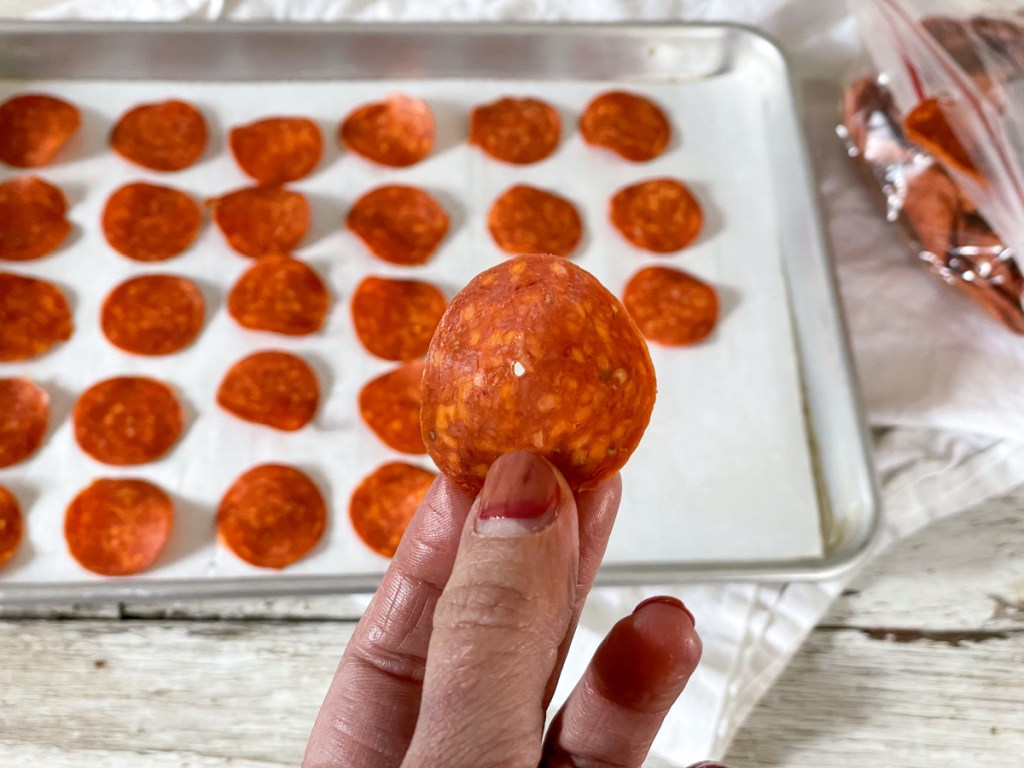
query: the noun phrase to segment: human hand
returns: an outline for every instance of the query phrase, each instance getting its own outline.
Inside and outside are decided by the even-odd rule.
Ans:
[[[441,477],[433,485],[408,528],[381,585],[350,640],[313,729],[304,760],[304,768],[475,767],[641,766],[664,718],[697,666],[702,649],[691,615],[677,599],[659,596],[645,601],[612,628],[545,735],[545,715],[585,601],[606,548],[622,492],[618,475],[576,498],[551,464],[527,452],[504,455],[493,464],[476,501]]]

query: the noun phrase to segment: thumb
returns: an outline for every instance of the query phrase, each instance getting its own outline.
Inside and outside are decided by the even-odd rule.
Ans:
[[[403,766],[538,766],[545,718],[544,693],[572,618],[578,567],[578,524],[575,500],[563,477],[550,463],[532,454],[520,452],[501,457],[491,466],[482,489],[469,514],[454,569],[435,610],[433,632],[429,646],[419,720]]]

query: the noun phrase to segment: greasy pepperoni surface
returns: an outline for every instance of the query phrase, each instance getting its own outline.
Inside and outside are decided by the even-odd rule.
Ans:
[[[18,463],[32,455],[42,445],[49,419],[49,398],[46,392],[31,380],[23,378],[0,378],[0,468]]]
[[[298,430],[310,422],[315,415],[319,400],[319,385],[314,371],[300,358],[287,352],[270,351],[253,354],[234,364],[223,378],[217,393],[217,403],[226,410],[245,420],[286,431]]]
[[[81,566],[97,574],[108,576],[123,576],[136,574],[147,570],[155,563],[168,541],[174,522],[174,505],[169,496],[157,486],[141,479],[98,479],[76,496],[67,509],[65,517],[65,536],[70,553]]]
[[[954,132],[946,118],[939,100],[932,98],[919,103],[904,117],[904,130],[908,138],[932,154],[942,162],[975,178],[980,178],[980,174],[969,154]]]
[[[497,245],[504,251],[514,254],[545,253],[566,256],[576,248],[582,236],[582,220],[571,202],[553,193],[525,185],[516,185],[503,192],[492,205],[488,215],[488,228]]]
[[[638,247],[657,253],[667,253],[680,250],[693,242],[699,233],[703,222],[703,213],[699,203],[688,188],[682,183],[674,179],[660,178],[641,182],[621,189],[611,199],[609,212],[611,221],[627,241]]]
[[[395,167],[405,167],[423,160],[431,151],[435,137],[435,125],[433,115],[426,101],[397,93],[380,102],[367,104],[357,108],[346,117],[339,129],[339,138],[342,145],[352,151],[378,164]]]
[[[506,97],[489,104],[476,107],[471,114],[470,125],[470,143],[478,146],[487,154],[496,159],[513,164],[531,164],[544,159],[555,151],[560,137],[561,121],[558,111],[548,103],[532,98],[512,98]]]
[[[200,206],[186,193],[170,187],[140,182],[126,185],[115,191],[108,200],[104,209],[101,223],[104,235],[110,245],[121,254],[136,261],[151,262],[166,260],[180,254],[192,244],[200,229],[202,218]]]
[[[97,460],[110,465],[137,465],[153,461],[164,455],[175,443],[181,434],[183,422],[182,408],[174,394],[167,385],[149,378],[124,376],[108,379],[93,385],[79,397],[72,414],[76,439],[83,451]]]
[[[23,168],[38,167],[50,163],[59,151],[77,130],[80,124],[80,113],[76,107],[60,99],[42,94],[24,94],[15,96],[0,104],[0,161],[12,166]]]
[[[715,288],[680,270],[663,267],[648,267],[637,272],[627,284],[623,296],[623,304],[645,337],[649,340],[671,346],[687,345],[695,343],[707,337],[715,327],[718,314],[718,300]]]
[[[366,477],[354,491],[350,503],[350,518],[355,531],[370,548],[387,558],[393,556],[408,524],[437,474],[410,464],[395,462],[383,465]]]
[[[310,119],[295,117],[275,117],[261,120],[231,129],[229,140],[232,153],[241,170],[260,184],[279,184],[297,180],[309,175],[317,165],[322,154],[323,144],[320,128]]]
[[[366,278],[357,286],[352,299],[352,314],[354,327],[361,342],[370,353],[387,360],[410,360],[424,355],[437,325],[445,310],[446,302],[443,294],[433,285],[419,280],[397,280],[371,276]]]
[[[113,289],[104,302],[101,313],[101,327],[108,340],[120,349],[139,355],[164,355],[173,353],[185,348],[197,337],[203,326],[205,309],[202,293],[193,282],[183,277],[161,274],[152,274],[130,279]]]
[[[65,217],[67,206],[66,200],[60,189],[37,177],[25,176],[0,183],[0,260],[25,261],[41,258],[56,249],[66,239],[72,227]]]
[[[305,235],[309,226],[310,214],[308,200],[300,193],[275,186],[264,186],[240,189],[211,202],[215,222],[231,248],[246,256],[257,257],[269,254],[289,253],[297,247]]]
[[[15,497],[7,488],[0,486],[0,567],[12,559],[20,544],[23,534],[23,521],[20,507]]]
[[[565,259],[549,255],[517,256],[476,276],[451,302],[430,345],[422,386],[421,427],[428,452],[442,472],[469,492],[478,493],[490,464],[501,454],[527,449],[545,457],[560,469],[573,489],[589,489],[621,469],[638,445],[652,413],[656,393],[655,373],[643,337],[621,304],[594,277]]]
[[[163,102],[141,105],[130,110],[122,116],[112,131],[111,142],[113,149],[126,159],[138,165],[157,171],[178,171],[193,165],[203,154],[208,140],[206,123],[201,113],[191,104],[178,100],[171,100]]]
[[[229,294],[226,305],[230,314],[242,327],[296,336],[315,333],[322,327],[330,305],[330,295],[319,275],[303,262],[286,256],[268,255],[261,258],[241,276]]]
[[[633,162],[649,161],[662,153],[668,145],[671,132],[670,125],[663,111],[652,100],[639,95],[621,91],[612,91],[600,95],[591,101],[581,117],[579,125],[582,138],[589,144],[608,149]]]
[[[239,558],[255,566],[280,569],[289,566],[309,553],[321,538],[327,524],[327,509],[320,491],[310,479],[297,469],[282,465],[267,464],[256,467],[239,476],[222,499],[217,513],[217,527],[220,540]]]
[[[26,360],[41,356],[58,343],[69,339],[73,330],[70,308],[62,291],[56,286],[47,282],[0,271],[0,363]]]
[[[405,364],[370,381],[362,389],[359,396],[359,407],[363,420],[382,442],[396,451],[411,454],[421,454],[426,452],[422,438],[419,421],[421,398],[421,382],[424,366],[422,361],[417,360]]]
[[[449,217],[440,203],[424,190],[417,187],[398,185],[377,187],[358,199],[347,216],[347,225],[365,244],[374,255],[388,262],[400,265],[419,265],[427,262],[447,233],[449,226]]]

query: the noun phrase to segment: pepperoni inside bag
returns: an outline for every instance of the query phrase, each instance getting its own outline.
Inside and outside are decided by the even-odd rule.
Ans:
[[[0,485],[0,568],[12,559],[20,544],[23,534],[23,519],[19,504],[13,494],[5,486]]]
[[[62,291],[56,286],[48,282],[9,273],[0,272],[0,362],[10,362],[28,360],[41,356],[57,344],[70,338],[73,330],[70,308]]]
[[[330,305],[330,295],[319,275],[303,262],[286,256],[268,255],[261,258],[240,277],[228,296],[227,305],[229,313],[242,327],[294,336],[316,333],[323,325]]]
[[[140,355],[166,355],[182,350],[193,342],[203,328],[205,309],[202,293],[193,282],[183,277],[160,274],[152,274],[131,279],[118,286],[107,296],[101,311],[102,330],[110,342],[122,350]]]
[[[186,193],[166,186],[138,182],[126,185],[115,191],[108,200],[102,215],[102,227],[105,238],[112,247],[127,258],[142,262],[163,261],[182,253],[194,242],[203,220],[200,206]]]
[[[545,253],[566,256],[576,248],[582,236],[582,220],[571,202],[553,193],[525,185],[517,185],[508,189],[494,201],[488,214],[488,228],[497,245],[504,251],[514,254]]]
[[[315,415],[319,400],[319,385],[314,371],[301,358],[285,352],[270,351],[253,354],[236,363],[226,374],[217,392],[217,402],[226,410],[245,420],[285,431],[298,430],[310,422]]]
[[[387,262],[407,266],[425,264],[448,232],[449,218],[441,204],[424,190],[417,187],[398,185],[377,187],[360,197],[349,212],[346,222],[349,229],[359,237],[374,255]]]
[[[623,303],[645,337],[652,341],[671,346],[691,345],[707,337],[715,327],[718,315],[718,300],[715,288],[680,270],[663,267],[648,267],[637,272],[629,281],[623,294]]]
[[[241,189],[209,202],[213,207],[214,220],[230,247],[243,255],[251,257],[289,253],[299,245],[308,230],[310,218],[309,204],[305,197],[300,193],[277,186],[261,186]]]
[[[982,177],[966,149],[954,133],[943,112],[940,99],[926,99],[915,106],[904,118],[904,130],[908,138],[935,156],[945,164],[979,180]]]
[[[280,569],[290,565],[307,555],[319,541],[326,527],[327,509],[320,491],[310,479],[297,469],[282,465],[268,464],[253,468],[240,476],[223,497],[217,513],[217,529],[220,540],[239,558],[255,566]]]
[[[607,149],[630,161],[637,162],[649,161],[663,153],[669,144],[671,129],[665,113],[649,98],[623,91],[612,91],[600,95],[589,103],[580,119],[579,127],[582,138],[589,144]]]
[[[339,139],[343,146],[371,161],[382,165],[394,167],[405,167],[419,162],[429,155],[435,141],[435,124],[433,115],[426,101],[397,93],[380,102],[367,104],[357,108],[346,117],[339,129]]]
[[[189,103],[177,99],[162,102],[140,105],[130,110],[121,117],[113,129],[110,140],[112,148],[125,159],[143,167],[158,171],[178,171],[193,165],[204,153],[208,139],[207,126],[201,113]]]
[[[640,248],[657,253],[667,253],[680,250],[692,243],[700,232],[703,221],[703,213],[699,203],[688,188],[682,183],[674,179],[660,178],[641,182],[621,189],[611,198],[609,212],[611,221],[627,241]]]
[[[392,370],[368,382],[362,389],[359,396],[359,408],[364,421],[383,443],[395,450],[409,454],[422,454],[426,452],[421,433],[419,419],[421,400],[421,382],[424,366],[423,361],[415,360]]]
[[[32,455],[41,445],[44,439],[49,419],[49,397],[46,391],[27,378],[0,378],[0,468],[17,464]]]
[[[437,474],[410,464],[395,462],[381,466],[363,480],[353,493],[350,504],[350,518],[354,529],[367,546],[383,556],[392,557],[414,513],[425,496]]]
[[[106,576],[126,576],[140,573],[150,568],[157,560],[169,539],[174,522],[174,505],[169,496],[158,487],[143,479],[98,479],[76,496],[67,509],[65,517],[65,536],[70,553],[81,566],[92,572]]]
[[[352,314],[354,327],[361,342],[370,353],[387,360],[403,361],[422,357],[426,352],[435,329],[445,310],[446,302],[443,294],[433,285],[419,280],[397,280],[371,276],[366,278],[357,286],[352,299]]]
[[[58,98],[42,94],[23,94],[14,96],[0,104],[0,161],[12,166],[22,168],[40,167],[49,164],[61,149],[78,129],[81,121],[79,110],[74,106]]]
[[[260,184],[280,184],[300,179],[312,173],[322,154],[323,142],[320,130],[316,123],[309,119],[296,117],[275,117],[261,120],[231,129],[229,140],[232,153],[241,170]]]
[[[27,261],[40,258],[55,250],[64,242],[71,230],[71,226],[66,218],[67,202],[61,190],[38,177],[24,176],[0,183],[0,260],[15,261]]]
[[[510,164],[530,164],[540,161],[552,154],[557,147],[561,131],[561,119],[557,110],[548,103],[532,98],[512,98],[506,97],[492,103],[476,107],[471,114],[470,125],[470,143],[478,146],[491,157]]]

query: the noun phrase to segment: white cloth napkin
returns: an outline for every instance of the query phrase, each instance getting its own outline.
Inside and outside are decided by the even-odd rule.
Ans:
[[[877,210],[832,134],[839,83],[859,52],[856,29],[841,3],[811,0],[423,0],[0,0],[0,16],[46,19],[162,20],[199,19],[324,21],[328,20],[397,21],[564,20],[587,21],[670,20],[736,21],[759,26],[779,38],[792,54],[799,75],[816,80],[805,88],[809,133],[867,408],[872,425],[900,427],[877,434],[877,457],[885,507],[885,530],[881,547],[944,515],[956,512],[1024,482],[1024,386],[1024,341],[994,326],[979,310],[937,283],[912,262]],[[563,697],[610,625],[644,597],[659,592],[681,595],[696,615],[706,651],[700,669],[670,716],[652,751],[649,766],[683,766],[702,758],[723,758],[736,731],[840,591],[846,580],[817,584],[766,585],[732,584],[597,590],[590,600],[566,667],[566,683],[555,698]]]

